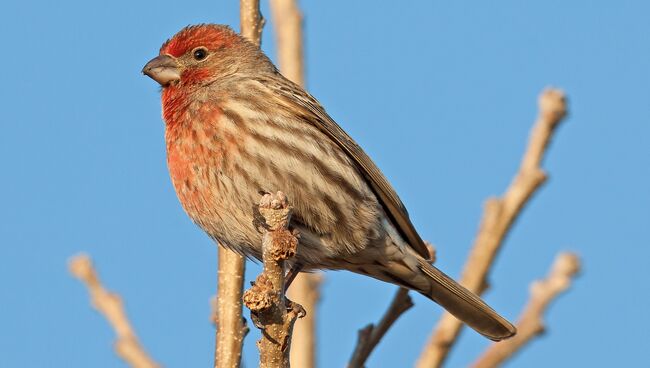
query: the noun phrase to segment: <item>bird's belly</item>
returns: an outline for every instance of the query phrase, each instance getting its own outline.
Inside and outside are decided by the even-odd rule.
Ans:
[[[257,258],[261,258],[261,235],[254,225],[254,211],[257,194],[255,189],[225,168],[217,161],[206,162],[192,155],[177,154],[171,149],[168,153],[168,165],[173,185],[180,202],[188,216],[212,238],[216,240],[222,245],[243,254]]]
[[[298,149],[276,150],[272,147],[262,147],[253,139],[244,140],[235,147],[227,149],[217,148],[209,152],[195,144],[190,147],[176,146],[168,147],[168,164],[173,183],[179,199],[188,215],[207,233],[222,245],[249,256],[261,259],[261,234],[256,222],[257,205],[263,193],[281,191],[285,193],[294,209],[291,226],[298,229],[301,234],[298,252],[298,261],[310,265],[320,265],[327,259],[336,259],[354,254],[377,242],[383,235],[382,220],[386,217],[375,196],[354,166],[338,157],[332,157],[325,154],[304,158]]]

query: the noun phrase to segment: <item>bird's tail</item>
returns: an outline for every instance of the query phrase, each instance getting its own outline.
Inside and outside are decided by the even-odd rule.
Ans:
[[[430,290],[420,292],[440,305],[456,317],[484,336],[495,341],[499,341],[510,337],[516,334],[516,328],[511,323],[501,316],[476,295],[462,286],[438,269],[425,261],[421,261],[419,265],[420,269],[429,279]]]
[[[417,255],[417,266],[408,266],[404,263],[398,261],[388,262],[380,273],[372,276],[389,281],[419,292],[435,302],[479,333],[492,340],[499,341],[515,335],[516,329],[511,323],[501,316],[476,295],[465,288],[444,273]]]

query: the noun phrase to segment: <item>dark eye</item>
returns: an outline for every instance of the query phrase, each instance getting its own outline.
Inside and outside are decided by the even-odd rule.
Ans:
[[[204,60],[207,56],[207,50],[203,48],[199,48],[193,51],[193,56],[195,60],[199,61]]]

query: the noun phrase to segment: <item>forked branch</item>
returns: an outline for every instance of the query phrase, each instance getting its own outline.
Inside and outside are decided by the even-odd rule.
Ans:
[[[486,368],[497,367],[520,350],[534,338],[545,331],[543,316],[550,304],[554,300],[571,286],[572,279],[580,271],[580,261],[577,255],[570,253],[560,253],[556,258],[548,275],[545,279],[536,281],[531,285],[530,298],[521,315],[517,324],[518,334],[511,339],[492,344],[478,360],[474,363],[473,368]]]
[[[477,237],[464,268],[460,283],[468,289],[480,295],[488,287],[487,276],[505,237],[524,206],[536,191],[546,181],[546,175],[541,166],[544,154],[555,130],[566,114],[567,104],[563,93],[555,89],[547,89],[541,95],[539,101],[539,115],[530,135],[529,143],[518,172],[502,198],[491,198],[487,200]],[[417,368],[428,368],[441,366],[455,342],[463,324],[450,314],[445,311],[424,348],[417,364]]]

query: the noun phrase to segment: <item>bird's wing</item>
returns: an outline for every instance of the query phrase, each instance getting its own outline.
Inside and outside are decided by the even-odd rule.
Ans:
[[[426,259],[429,258],[429,252],[410,220],[406,209],[395,191],[376,165],[357,143],[329,116],[321,105],[310,95],[299,86],[280,76],[269,80],[260,80],[266,87],[275,91],[274,95],[280,99],[282,103],[288,105],[305,116],[304,121],[315,126],[340,146],[357,165],[375,193],[386,212],[400,233],[414,250]]]

